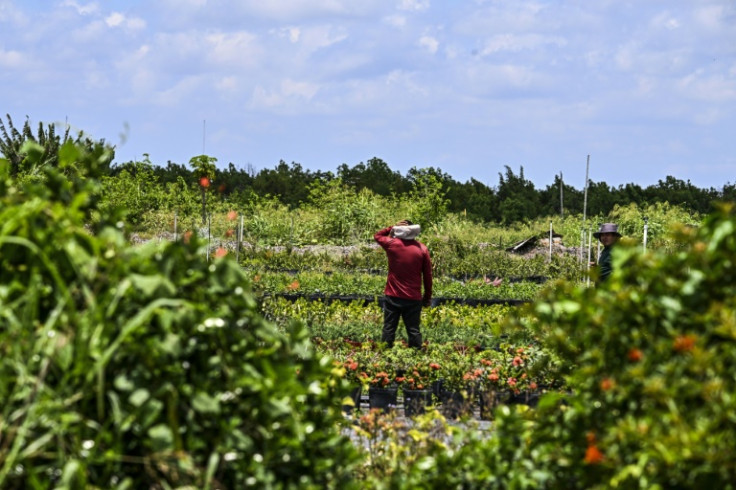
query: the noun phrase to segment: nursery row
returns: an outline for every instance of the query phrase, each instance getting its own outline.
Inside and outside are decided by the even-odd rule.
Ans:
[[[265,297],[260,301],[261,313],[268,319],[276,323],[280,329],[287,330],[293,321],[303,322],[309,329],[312,337],[328,340],[342,339],[347,338],[359,341],[379,341],[384,315],[378,302],[364,304],[362,301],[342,302],[308,301],[305,297],[294,301],[276,297]],[[424,309],[422,315],[422,332],[424,339],[432,343],[442,343],[446,342],[475,344],[491,346],[503,336],[514,333],[503,330],[502,321],[513,307],[503,305],[481,306],[476,307],[452,304],[446,304],[431,308]],[[403,335],[401,328],[399,336]]]
[[[508,278],[550,278],[581,279],[583,272],[578,255],[556,246],[550,260],[547,252],[523,256],[507,252],[500,246],[483,243],[457,242],[437,238],[423,240],[430,250],[435,276],[448,276],[460,279],[486,276]],[[223,248],[237,253],[239,263],[248,270],[344,272],[386,271],[386,252],[373,244],[364,244],[342,247],[336,246],[314,245],[302,248],[285,246],[265,247],[260,248],[252,243],[242,243],[240,247],[230,237],[223,240],[212,239],[211,249]]]
[[[504,403],[520,403],[533,405],[544,391],[562,389],[557,362],[534,342],[518,340],[513,342],[497,341],[494,347],[468,346],[450,343],[440,344],[425,343],[422,349],[412,349],[400,343],[389,349],[377,342],[329,341],[316,340],[318,350],[333,359],[340,372],[353,388],[353,403],[358,402],[357,393],[367,394],[370,408],[389,409],[398,405],[399,394],[407,416],[423,413],[425,406],[438,405],[446,416],[455,417],[473,414],[476,408],[480,409],[481,418],[491,418],[494,406]]]
[[[257,272],[252,275],[253,290],[258,294],[271,293],[288,293],[337,295],[382,296],[386,281],[386,277],[363,273],[338,273],[326,274],[322,272],[302,272],[297,274],[268,272]],[[439,277],[433,281],[433,296],[440,298],[483,299],[505,299],[528,300],[535,298],[543,286],[535,282],[518,282],[512,283],[502,278],[484,277],[462,281]]]

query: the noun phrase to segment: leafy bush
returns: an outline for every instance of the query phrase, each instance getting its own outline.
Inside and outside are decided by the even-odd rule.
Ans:
[[[188,485],[203,488],[259,487],[340,488],[349,483],[355,448],[339,432],[341,416],[338,401],[344,392],[339,372],[314,352],[305,330],[297,324],[284,335],[258,314],[247,280],[235,263],[227,259],[207,260],[195,235],[179,242],[133,248],[127,245],[114,211],[96,211],[100,170],[109,159],[109,150],[100,144],[89,150],[69,144],[59,150],[59,167],[43,166],[43,183],[19,187],[10,177],[8,162],[0,159],[0,383],[0,488],[168,488]],[[29,158],[43,153],[32,145],[25,152]],[[94,228],[89,225],[93,213],[98,213]]]
[[[736,222],[732,207],[725,207],[705,220],[701,228],[681,227],[674,237],[682,250],[673,254],[641,254],[638,247],[617,249],[614,255],[614,272],[607,285],[593,290],[565,285],[534,304],[534,324],[546,347],[557,353],[568,367],[568,381],[575,391],[564,404],[552,399],[541,405],[533,426],[520,437],[527,442],[517,461],[519,467],[534,468],[555,487],[598,488],[731,488],[736,474],[736,460],[733,456],[736,428],[732,414],[736,408],[736,284]]]

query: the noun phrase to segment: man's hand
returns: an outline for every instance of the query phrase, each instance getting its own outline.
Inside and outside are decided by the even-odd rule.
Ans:
[[[393,226],[409,226],[412,224],[407,220],[402,220],[398,222]]]

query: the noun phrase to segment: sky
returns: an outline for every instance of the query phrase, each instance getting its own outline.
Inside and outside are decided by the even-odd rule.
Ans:
[[[275,168],[281,160],[314,171],[333,171],[378,157],[404,176],[410,168],[435,167],[462,183],[474,179],[494,188],[507,167],[545,189],[561,172],[566,183],[582,190],[589,156],[589,179],[615,186],[631,183],[647,186],[671,176],[707,188],[736,182],[736,2],[730,0],[277,0],[0,0],[0,117],[20,128],[27,116],[35,129],[39,122],[65,125],[116,146],[116,164],[148,157],[153,164],[186,163],[202,153],[217,159],[217,166],[258,170]]]

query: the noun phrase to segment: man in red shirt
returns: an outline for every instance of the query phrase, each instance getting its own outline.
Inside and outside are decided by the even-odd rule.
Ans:
[[[432,265],[427,247],[415,239],[421,228],[407,220],[403,220],[394,225],[379,231],[374,235],[374,239],[386,252],[388,259],[388,275],[384,293],[384,319],[382,339],[389,347],[393,346],[399,319],[402,318],[408,334],[409,347],[421,348],[422,338],[420,327],[421,307],[430,305],[432,293]],[[422,284],[425,288],[422,295]]]

